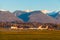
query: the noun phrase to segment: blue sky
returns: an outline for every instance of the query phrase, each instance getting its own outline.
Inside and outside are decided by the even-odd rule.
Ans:
[[[26,9],[33,10],[46,10],[44,9],[49,10],[60,10],[60,0],[0,0],[0,9],[4,9],[12,11],[19,10],[28,10]]]

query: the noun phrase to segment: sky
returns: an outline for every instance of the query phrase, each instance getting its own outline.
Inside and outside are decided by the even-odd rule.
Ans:
[[[22,10],[60,10],[60,0],[0,0],[0,9],[9,10],[9,11]]]

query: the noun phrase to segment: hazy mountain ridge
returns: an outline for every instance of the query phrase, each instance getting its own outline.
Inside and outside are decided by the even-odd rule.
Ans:
[[[60,11],[56,12],[52,12],[46,15],[53,17],[52,18],[56,19],[57,23],[60,24]]]
[[[55,23],[55,20],[51,17],[45,14],[40,11],[36,11],[32,12],[32,14],[30,16],[30,20],[28,21],[32,22],[36,22],[45,23]]]
[[[29,11],[31,12],[27,11],[29,12],[18,10],[14,11],[13,13],[8,11],[4,11],[0,10],[0,21],[9,21],[7,22],[15,21],[28,22],[34,22],[47,23],[60,23],[60,11],[56,12],[55,11],[51,12],[46,13],[48,12],[46,10],[44,11],[39,10],[35,11]]]
[[[25,13],[23,13],[24,11],[22,13],[20,12],[20,15],[17,15],[18,18],[21,18],[24,22],[41,22],[41,23],[55,23],[56,21],[55,19],[45,14],[42,12],[40,11],[25,12]],[[17,11],[16,11],[17,12]],[[16,14],[17,14],[17,13]],[[18,14],[19,14],[19,13]]]
[[[15,15],[8,11],[0,11],[0,22],[7,22],[18,21],[22,22],[22,20],[17,18]]]

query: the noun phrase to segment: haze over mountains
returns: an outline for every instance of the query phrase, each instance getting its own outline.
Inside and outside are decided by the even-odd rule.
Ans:
[[[33,13],[29,16],[30,18],[29,22],[35,22],[46,23],[55,23],[55,20],[51,17],[47,15],[46,15],[40,11],[34,11],[30,13]]]
[[[57,20],[57,23],[60,23],[60,11],[56,12],[55,11],[48,14],[46,14]]]
[[[53,18],[45,14],[47,13],[46,9],[45,11],[34,11],[28,12],[16,10],[14,13],[18,18],[20,18],[25,22],[35,22],[48,23],[56,23],[56,19]]]
[[[18,21],[22,22],[22,20],[18,18],[12,13],[8,11],[2,10],[0,10],[0,22],[11,22]]]
[[[28,22],[34,22],[47,23],[53,23],[57,24],[55,23],[60,24],[60,11],[56,12],[55,11],[53,12],[49,12],[46,10],[39,10],[41,11],[37,10],[38,11],[25,10],[26,11],[17,10],[12,13],[8,11],[4,11],[0,10],[0,21],[6,21],[4,22],[9,21],[7,22],[15,21]]]

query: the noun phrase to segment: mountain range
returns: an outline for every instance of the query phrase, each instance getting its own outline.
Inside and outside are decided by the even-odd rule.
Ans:
[[[52,17],[52,18],[56,19],[57,23],[60,23],[60,11],[56,12],[55,11],[53,12],[47,14],[47,15]]]
[[[52,18],[53,17],[46,15],[48,14],[45,14],[41,11],[37,10],[39,11],[36,11],[26,12],[24,11],[17,10],[12,14],[14,14],[19,18],[20,18],[25,22],[34,22],[47,23],[56,23],[56,19]],[[46,12],[45,11],[45,13],[46,13]]]
[[[8,11],[1,11],[0,9],[0,22],[13,22],[18,21],[22,22],[22,20],[17,17],[12,13]]]
[[[51,23],[60,24],[60,11],[56,12],[55,11],[51,12],[46,11],[48,10],[43,10],[31,11],[30,10],[26,11],[17,10],[13,12],[5,11],[1,11],[0,9],[0,21],[4,21],[7,22],[5,21],[10,22],[14,21],[27,22],[34,22],[47,23]]]

